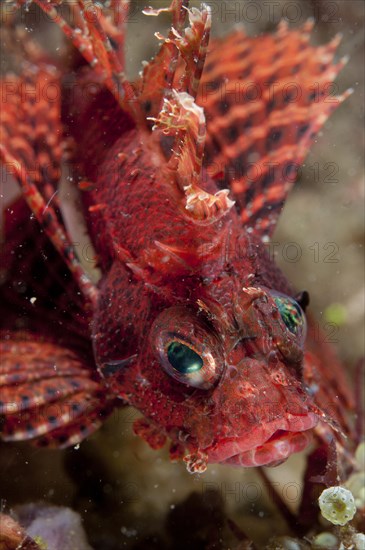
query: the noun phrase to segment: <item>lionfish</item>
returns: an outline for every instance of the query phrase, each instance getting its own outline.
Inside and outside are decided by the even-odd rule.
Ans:
[[[313,21],[308,21],[300,28],[291,30],[283,20],[275,33],[249,38],[240,27],[227,36],[209,41],[211,22],[209,6],[189,9],[187,0],[173,0],[168,8],[144,10],[151,17],[167,11],[173,19],[167,37],[157,33],[161,47],[133,83],[124,73],[124,49],[128,2],[124,0],[106,2],[33,0],[56,23],[74,47],[72,68],[61,69],[29,36],[23,43],[27,56],[19,75],[6,75],[2,82],[3,93],[1,158],[21,188],[22,196],[6,209],[4,245],[1,254],[4,275],[1,290],[3,312],[1,323],[1,438],[6,441],[30,440],[40,446],[72,446],[91,434],[116,408],[131,404],[144,415],[134,423],[135,432],[157,449],[169,438],[172,459],[184,458],[190,472],[203,472],[211,462],[242,466],[275,465],[307,447],[314,437],[327,443],[347,427],[344,410],[352,410],[352,398],[339,362],[330,346],[306,336],[308,292],[296,292],[268,254],[266,244],[272,235],[297,172],[313,140],[327,118],[350,93],[332,96],[332,82],[347,60],[333,61],[340,37],[318,48],[309,44]],[[72,165],[72,185],[80,191],[80,206],[96,256],[100,277],[95,283],[80,261],[59,199],[61,164],[66,158]],[[29,8],[30,3],[19,0],[9,5]]]

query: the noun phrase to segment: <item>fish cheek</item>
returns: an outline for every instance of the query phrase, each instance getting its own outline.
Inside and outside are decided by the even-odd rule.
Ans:
[[[115,262],[102,280],[100,287],[100,293],[92,324],[92,334],[94,354],[99,372],[113,392],[126,399],[129,385],[137,366],[143,344],[143,336],[151,306],[149,296],[142,282],[134,280],[127,268],[119,262]]]
[[[302,348],[291,338],[283,339],[277,341],[276,346],[278,351],[277,355],[283,362],[285,366],[289,373],[293,376],[300,382],[303,380],[303,363],[304,353]]]

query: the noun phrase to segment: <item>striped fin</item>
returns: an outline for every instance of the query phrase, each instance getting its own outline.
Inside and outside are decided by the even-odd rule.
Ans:
[[[327,118],[348,95],[350,90],[339,96],[332,95],[333,81],[346,62],[346,58],[335,64],[333,60],[340,38],[336,36],[328,45],[317,47],[310,46],[309,41],[312,22],[308,21],[301,29],[289,30],[286,23],[281,22],[276,33],[251,38],[246,36],[242,30],[237,30],[228,37],[213,41],[208,54],[197,101],[204,108],[207,121],[207,134],[205,154],[205,164],[221,188],[229,187],[241,215],[243,224],[263,237],[270,236],[274,230],[283,205],[296,178],[296,174],[317,134]]]
[[[4,232],[0,252],[0,263],[2,267],[0,286],[0,298],[2,309],[2,315],[0,319],[0,329],[32,331],[52,338],[56,333],[58,344],[63,342],[70,346],[77,346],[78,350],[88,346],[88,328],[91,312],[85,310],[85,302],[80,294],[80,290],[72,275],[46,235],[32,215],[24,199],[20,198],[7,207],[4,213]]]
[[[124,70],[124,56],[125,18],[128,11],[129,1],[123,0],[119,3],[113,3],[110,11],[96,4],[92,0],[87,3],[83,0],[66,0],[65,4],[70,7],[72,16],[69,21],[63,17],[59,4],[51,4],[46,0],[35,0],[35,2],[58,27],[95,71],[96,76],[101,79],[105,86],[112,94],[121,107],[132,114],[136,120],[140,118],[140,109],[136,108],[134,88],[127,79]]]
[[[24,68],[21,76],[10,74],[1,80],[2,100],[2,107],[0,111],[0,124],[3,144],[10,155],[28,169],[31,174],[32,180],[40,193],[46,201],[52,200],[52,204],[55,208],[59,208],[58,197],[55,193],[60,174],[61,153],[60,136],[62,130],[60,124],[60,86],[59,75],[55,68],[50,65],[37,67],[29,63]],[[7,168],[11,173],[14,168],[8,164]]]
[[[79,261],[61,216],[57,186],[60,178],[61,146],[63,129],[60,118],[61,101],[60,96],[60,78],[54,67],[44,64],[37,66],[27,63],[21,76],[7,75],[0,81],[3,103],[0,112],[0,129],[2,140],[0,147],[0,159],[4,164],[5,168],[19,183],[23,196],[36,219],[62,258],[64,263],[72,274],[86,300],[94,304],[97,298],[97,291]]]
[[[3,331],[0,335],[0,351],[2,359],[0,369],[0,386],[1,390],[0,413],[1,424],[0,431],[0,438],[7,441],[31,440],[38,445],[60,447],[76,444],[98,428],[103,420],[112,412],[115,398],[109,398],[106,390],[93,367],[92,356],[82,357],[73,351],[60,346],[50,341],[40,340],[36,335]]]

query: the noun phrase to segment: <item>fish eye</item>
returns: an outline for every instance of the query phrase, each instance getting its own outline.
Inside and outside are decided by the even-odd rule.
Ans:
[[[161,313],[154,322],[151,331],[151,341],[160,364],[165,373],[183,384],[201,389],[209,389],[219,380],[224,366],[224,362],[217,336],[213,333],[205,323],[191,312],[182,307],[172,307]]]
[[[301,345],[304,343],[306,336],[307,326],[305,314],[299,304],[295,299],[277,292],[272,292],[273,297],[282,319],[288,330],[297,337]]]
[[[188,346],[178,341],[172,341],[167,348],[167,357],[169,362],[174,369],[178,372],[182,374],[187,374],[199,371],[203,366],[203,361],[201,357],[192,349]]]
[[[213,385],[217,378],[219,368],[211,352],[204,347],[199,350],[194,349],[194,345],[190,342],[183,342],[181,332],[180,335],[175,334],[171,335],[166,334],[167,337],[165,342],[160,349],[159,357],[161,365],[167,374],[186,385],[208,390]],[[198,340],[195,345],[200,345]]]

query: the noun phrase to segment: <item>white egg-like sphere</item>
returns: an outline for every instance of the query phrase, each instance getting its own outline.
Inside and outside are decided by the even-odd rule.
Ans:
[[[323,517],[335,525],[345,525],[353,518],[356,512],[355,500],[353,494],[346,488],[339,486],[335,486],[327,489],[322,492],[319,498],[319,506]]]

